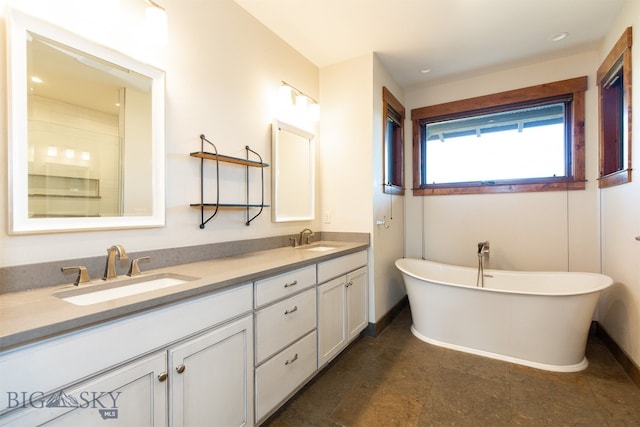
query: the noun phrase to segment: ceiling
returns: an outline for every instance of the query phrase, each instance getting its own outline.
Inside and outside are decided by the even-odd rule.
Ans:
[[[554,57],[596,48],[611,26],[625,0],[234,0],[242,7],[313,63],[320,68],[374,52],[397,83],[403,87],[450,78],[502,67]],[[560,32],[567,32],[569,37],[555,42],[550,39]],[[428,73],[420,73],[424,69],[430,69]]]

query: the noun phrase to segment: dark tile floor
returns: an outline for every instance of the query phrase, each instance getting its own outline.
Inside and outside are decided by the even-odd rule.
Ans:
[[[640,426],[640,392],[598,338],[590,338],[587,350],[588,368],[580,373],[553,373],[445,349],[422,342],[410,333],[411,318],[408,306],[379,337],[361,337],[263,425],[271,427],[336,426],[356,427],[429,426]]]

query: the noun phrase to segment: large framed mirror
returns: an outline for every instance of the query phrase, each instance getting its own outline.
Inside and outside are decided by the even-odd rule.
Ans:
[[[315,216],[315,147],[313,134],[289,124],[276,120],[272,125],[272,221],[279,222],[313,220]]]
[[[8,32],[9,158],[9,230],[11,234],[38,233],[125,228],[157,227],[165,224],[164,174],[165,166],[165,79],[163,71],[83,38],[51,24],[11,9],[7,18]]]

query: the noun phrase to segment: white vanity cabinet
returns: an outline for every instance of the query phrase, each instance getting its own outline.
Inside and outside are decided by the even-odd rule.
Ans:
[[[316,327],[317,323],[316,280],[316,267],[314,265],[256,282],[254,286],[256,311],[254,315],[255,323],[255,418],[257,424],[269,415],[317,371],[317,342]]]
[[[318,264],[318,326],[318,366],[322,367],[343,350],[360,332],[366,328],[368,320],[367,311],[367,252],[363,251]]]
[[[103,422],[119,426],[181,426],[185,425],[240,426],[253,425],[253,349],[252,284],[245,284],[237,287],[149,311],[2,353],[0,359],[2,397],[16,397],[1,408],[0,425],[97,425]]]

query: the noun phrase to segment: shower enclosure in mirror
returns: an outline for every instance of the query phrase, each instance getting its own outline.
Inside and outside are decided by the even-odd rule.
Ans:
[[[314,219],[315,207],[315,158],[314,135],[306,131],[281,121],[275,120],[272,126],[272,221],[277,222],[310,220]]]
[[[12,10],[9,14],[9,97],[10,133],[9,147],[10,233],[60,232],[93,229],[164,226],[164,72],[47,23]]]

